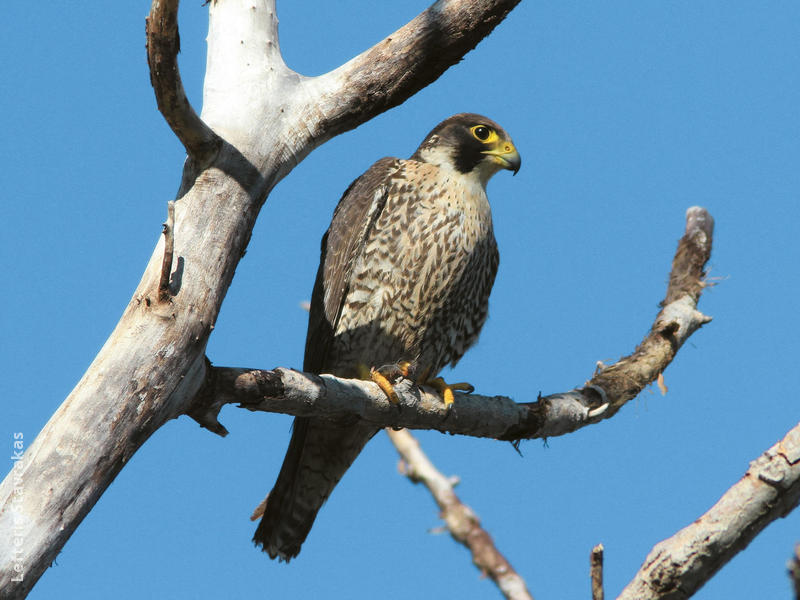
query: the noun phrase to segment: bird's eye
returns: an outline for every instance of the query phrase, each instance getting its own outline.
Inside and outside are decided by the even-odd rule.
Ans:
[[[479,140],[484,142],[488,140],[491,134],[491,130],[487,127],[482,125],[479,125],[472,128],[472,132],[474,136]]]

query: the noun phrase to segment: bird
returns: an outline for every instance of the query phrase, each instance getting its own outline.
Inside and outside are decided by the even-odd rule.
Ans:
[[[444,120],[431,130],[409,159],[381,158],[349,185],[335,209],[330,226],[322,238],[320,263],[311,298],[303,370],[313,373],[329,373],[342,378],[371,378],[382,385],[393,400],[389,372],[417,375],[417,384],[430,383],[441,392],[446,405],[452,403],[452,388],[435,375],[446,365],[454,365],[475,342],[488,315],[488,301],[500,261],[486,189],[489,179],[502,169],[518,172],[522,160],[510,136],[496,122],[475,113],[459,113]],[[346,422],[318,417],[296,417],[290,443],[274,487],[251,517],[261,519],[252,541],[270,556],[287,562],[297,556],[324,502],[368,441],[380,430],[374,425],[354,417]]]

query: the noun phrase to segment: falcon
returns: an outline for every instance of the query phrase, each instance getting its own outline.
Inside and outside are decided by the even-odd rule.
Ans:
[[[469,347],[475,343],[488,314],[488,299],[500,261],[485,187],[490,178],[503,168],[517,173],[522,161],[509,135],[494,121],[476,114],[462,113],[448,118],[433,129],[409,159],[382,158],[349,186],[336,208],[329,228],[322,239],[320,265],[312,294],[303,370],[314,373],[328,373],[345,378],[373,378],[393,401],[397,398],[388,378],[397,372],[438,389],[447,405],[452,403],[454,388],[435,376],[446,364],[455,365]],[[272,557],[287,561],[298,554],[324,501],[378,428],[355,417],[349,422],[297,417],[294,422],[291,440],[274,488],[252,517],[262,517],[252,540]]]

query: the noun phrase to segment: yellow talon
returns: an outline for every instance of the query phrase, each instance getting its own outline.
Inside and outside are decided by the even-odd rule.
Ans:
[[[450,384],[449,387],[453,390],[463,391],[468,394],[474,392],[475,387],[466,382],[460,382],[458,383]]]
[[[398,377],[411,378],[415,365],[407,360],[377,368],[369,367],[362,363],[356,365],[355,370],[358,378],[365,380],[370,380],[377,384],[392,404],[399,404],[399,398],[394,388],[392,381]],[[441,376],[429,379],[430,367],[422,369],[421,375],[415,378],[418,386],[426,385],[432,388],[441,396],[445,406],[448,410],[455,403],[454,391],[462,391],[468,393],[474,392],[474,388],[470,383],[461,382],[448,385]]]
[[[449,409],[454,402],[454,395],[451,387],[447,386],[444,389],[442,396],[446,409]]]
[[[454,401],[454,395],[451,386],[446,383],[442,377],[438,377],[425,381],[424,384],[430,386],[439,393],[442,398],[446,408],[449,410]]]
[[[419,385],[426,385],[431,387],[439,393],[442,398],[446,408],[449,409],[454,402],[454,390],[470,393],[474,391],[474,386],[466,382],[462,382],[451,384],[447,384],[442,377],[437,377],[429,380],[421,381]]]
[[[356,376],[360,379],[369,381],[370,380],[377,384],[387,397],[390,402],[394,404],[399,403],[399,398],[393,386],[392,381],[400,376],[408,378],[410,373],[413,369],[413,364],[407,361],[401,361],[401,362],[380,367],[368,367],[362,363],[358,363],[355,367]]]
[[[370,379],[378,385],[387,397],[390,402],[394,404],[398,404],[399,400],[398,396],[392,384],[387,377],[378,370],[372,368],[369,373]]]

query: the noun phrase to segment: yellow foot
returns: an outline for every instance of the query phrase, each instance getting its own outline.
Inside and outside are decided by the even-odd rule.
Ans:
[[[374,368],[370,370],[370,379],[378,385],[387,397],[390,402],[394,404],[398,404],[399,400],[398,396],[392,384],[386,376],[378,370]]]
[[[462,382],[451,384],[447,384],[442,377],[436,377],[436,378],[425,381],[423,383],[433,388],[439,393],[443,400],[446,408],[449,410],[454,401],[454,390],[469,393],[474,392],[474,386],[466,382]]]
[[[395,404],[399,403],[399,399],[391,381],[400,376],[407,378],[412,370],[412,363],[403,360],[402,362],[377,368],[369,368],[362,364],[357,365],[357,369],[358,377],[365,380],[371,380],[379,386],[391,403]]]

